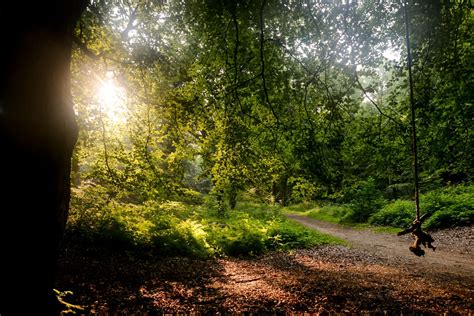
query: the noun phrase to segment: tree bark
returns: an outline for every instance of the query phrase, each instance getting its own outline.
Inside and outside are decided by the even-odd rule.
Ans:
[[[278,199],[277,193],[278,194],[276,182],[274,181],[272,181],[272,204],[276,204]]]
[[[225,214],[225,207],[224,196],[224,192],[223,190],[219,190],[216,194],[217,206],[217,214],[219,218],[224,218]]]
[[[281,205],[283,206],[287,206],[288,194],[288,177],[289,176],[285,175],[284,176],[281,183]]]
[[[238,194],[236,185],[232,183],[230,186],[229,193],[229,205],[231,210],[234,210],[236,206],[237,202],[237,196]]]
[[[2,266],[0,284],[0,315],[53,315],[59,313],[53,291],[55,268],[59,246],[67,218],[69,205],[71,157],[78,133],[73,110],[70,89],[70,66],[72,34],[76,22],[87,5],[87,0],[50,0],[29,2],[5,1],[0,4],[0,28],[3,32],[0,54],[0,235]]]

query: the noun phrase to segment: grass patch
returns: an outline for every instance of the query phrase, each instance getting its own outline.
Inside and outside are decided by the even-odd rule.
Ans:
[[[330,204],[320,205],[313,203],[303,203],[285,207],[281,210],[285,214],[294,214],[306,216],[316,219],[338,224],[341,222],[344,217],[350,210],[347,206],[343,205]]]
[[[351,214],[351,208],[347,205],[327,204],[319,206],[315,203],[304,203],[283,208],[282,211],[285,214],[295,214],[309,217],[315,219],[345,226],[353,229],[366,230],[370,230],[377,233],[384,233],[395,234],[401,229],[398,227],[387,225],[372,225],[368,223],[353,223],[348,220],[348,214]]]
[[[350,214],[350,207],[343,205],[336,205],[324,205],[319,208],[309,211],[308,216],[315,219],[327,221],[333,223],[345,223],[344,219],[346,218],[347,214]]]
[[[303,203],[300,203],[283,207],[282,209],[281,207],[281,212],[285,214],[296,214],[303,215],[300,213],[307,213],[312,210],[315,209],[319,208],[318,204],[315,202],[307,202]]]

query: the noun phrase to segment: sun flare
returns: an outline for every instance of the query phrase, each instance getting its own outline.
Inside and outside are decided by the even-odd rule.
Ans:
[[[126,121],[126,116],[127,112],[125,104],[125,93],[124,89],[120,87],[115,84],[112,78],[108,78],[100,82],[98,87],[97,96],[101,112],[105,114],[112,122],[117,123]]]

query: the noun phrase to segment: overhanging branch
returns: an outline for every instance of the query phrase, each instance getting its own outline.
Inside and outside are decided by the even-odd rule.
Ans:
[[[269,98],[268,90],[266,82],[265,72],[264,49],[264,40],[265,42],[264,33],[264,28],[263,11],[266,4],[266,0],[263,0],[262,3],[260,10],[260,17],[259,15],[260,21],[260,51],[261,71],[261,75],[263,88],[266,102],[268,105],[271,111],[277,122],[278,123],[279,123],[279,119],[277,115]]]

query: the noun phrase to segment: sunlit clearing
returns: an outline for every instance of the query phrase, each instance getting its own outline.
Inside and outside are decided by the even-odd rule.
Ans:
[[[125,93],[124,89],[117,86],[111,78],[105,80],[100,82],[97,93],[98,100],[101,111],[113,122],[116,123],[125,122],[127,113],[125,103]]]

